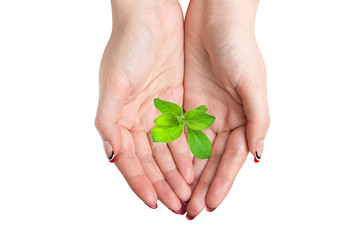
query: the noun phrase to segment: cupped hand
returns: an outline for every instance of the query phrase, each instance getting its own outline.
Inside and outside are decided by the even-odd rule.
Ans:
[[[208,106],[208,112],[216,117],[215,123],[208,129],[204,131],[212,142],[213,146],[212,158],[206,160],[194,158],[193,162],[195,174],[192,197],[187,207],[188,218],[192,219],[206,207],[211,211],[218,207],[227,195],[234,181],[236,176],[250,151],[258,160],[261,156],[265,137],[269,124],[269,115],[267,98],[265,65],[254,36],[254,24],[257,7],[257,0],[231,0],[227,1],[209,0],[190,1],[185,21],[185,54],[184,109],[188,110],[203,104]]]
[[[191,195],[191,191],[188,185],[192,183],[194,177],[189,148],[184,135],[172,143],[152,143],[151,136],[151,130],[154,125],[154,119],[160,114],[153,105],[153,99],[158,98],[176,103],[182,106],[183,100],[183,72],[184,66],[183,37],[183,17],[181,8],[176,1],[160,0],[138,1],[112,0],[113,14],[113,30],[109,41],[103,55],[100,70],[100,91],[98,109],[95,124],[104,142],[105,151],[110,160],[114,161],[132,189],[149,207],[156,208],[158,199],[173,211],[178,212],[182,206],[181,201],[188,201]]]

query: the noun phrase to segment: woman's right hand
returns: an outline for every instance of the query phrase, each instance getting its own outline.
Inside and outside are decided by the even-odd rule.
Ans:
[[[151,208],[156,208],[158,199],[174,212],[179,212],[182,207],[181,201],[188,201],[191,195],[191,191],[188,185],[192,183],[194,176],[192,164],[188,145],[184,134],[177,140],[168,144],[164,143],[153,143],[151,139],[151,130],[154,125],[154,120],[159,114],[153,104],[153,99],[158,98],[176,103],[181,106],[183,102],[183,71],[184,67],[183,38],[183,17],[181,8],[176,0],[149,0],[145,1],[133,0],[112,0],[113,14],[113,30],[109,41],[103,55],[100,70],[100,90],[99,101],[95,124],[104,142],[105,152],[110,160],[114,157],[113,161],[123,175],[134,192]]]

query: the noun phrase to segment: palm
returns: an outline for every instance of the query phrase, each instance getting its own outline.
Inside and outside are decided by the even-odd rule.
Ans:
[[[208,56],[208,50],[198,41],[199,37],[192,39],[190,34],[185,36],[185,53],[186,59],[185,63],[184,102],[184,106],[185,110],[189,110],[204,104],[208,106],[208,113],[215,116],[216,120],[212,126],[205,131],[213,145],[213,156],[218,154],[220,159],[226,148],[233,149],[237,149],[240,145],[243,146],[242,154],[247,156],[246,128],[247,120],[242,103],[241,98],[236,92],[235,88],[228,82],[224,81],[216,72],[215,65]],[[206,167],[206,161],[194,158],[195,178],[195,182],[199,181]],[[235,130],[238,139],[242,139],[242,142],[228,141],[229,138]],[[216,169],[214,169],[212,174],[215,174]],[[220,164],[218,158],[217,166]],[[190,30],[186,28],[186,32]]]
[[[125,83],[130,90],[127,94],[123,108],[119,116],[119,124],[129,130],[145,132],[146,133],[150,131],[153,125],[153,121],[158,114],[153,105],[153,99],[157,97],[169,101],[175,102],[182,105],[183,91],[183,51],[180,50],[183,48],[183,23],[179,9],[174,9],[174,13],[171,13],[171,9],[167,9],[164,17],[167,21],[166,25],[158,19],[158,14],[149,14],[139,17],[135,16],[134,21],[138,24],[128,27],[130,22],[126,27],[130,28],[130,32],[121,36],[115,44],[121,48],[118,51],[120,56],[116,62],[121,69],[115,72],[123,72],[127,79]],[[129,46],[131,41],[132,48],[122,49],[122,46]],[[119,84],[120,88],[125,85]]]
[[[153,144],[151,140],[151,130],[154,125],[154,120],[159,113],[153,105],[154,97],[177,103],[181,106],[183,102],[183,74],[184,64],[183,41],[183,16],[180,6],[174,2],[164,1],[162,8],[144,7],[148,2],[143,2],[138,10],[131,13],[127,20],[121,23],[117,32],[112,34],[103,57],[100,72],[100,79],[106,79],[106,81],[100,81],[100,89],[107,89],[103,95],[113,93],[109,102],[119,107],[115,109],[116,129],[120,144],[115,159],[115,163],[127,180],[134,192],[146,203],[151,206],[155,205],[157,198],[169,208],[178,211],[182,208],[179,200],[186,201],[190,198],[191,192],[187,184],[193,182],[193,173],[189,151],[186,148],[186,140],[184,135],[174,143],[166,144],[159,143]],[[118,99],[118,103],[113,103],[114,99]]]
[[[189,6],[185,22],[185,54],[184,109],[188,110],[203,104],[208,105],[209,114],[216,116],[216,122],[205,131],[213,145],[213,154],[209,160],[194,159],[195,181],[192,198],[187,209],[190,215],[195,216],[206,206],[215,208],[222,202],[229,191],[234,180],[249,152],[246,134],[247,119],[242,94],[247,91],[247,80],[251,74],[257,73],[261,74],[265,72],[263,61],[255,40],[252,35],[241,34],[245,32],[234,20],[237,16],[229,16],[233,11],[225,8],[223,16],[220,11],[214,11],[207,9],[207,5],[201,5],[200,1],[192,1]],[[226,14],[229,18],[224,17]]]
[[[210,138],[222,132],[228,132],[238,128],[245,127],[247,122],[242,103],[237,99],[235,99],[227,89],[223,82],[216,76],[213,69],[207,69],[202,67],[193,69],[193,66],[197,66],[210,65],[210,62],[198,62],[199,56],[196,56],[197,52],[190,51],[189,55],[195,55],[186,62],[186,79],[184,85],[185,89],[184,106],[185,109],[192,109],[200,105],[205,104],[208,106],[208,113],[216,117],[216,122],[209,128]]]
[[[225,28],[226,23],[217,20],[218,26],[207,24],[208,18],[205,22],[197,13],[197,5],[196,4],[190,4],[185,23],[185,54],[186,60],[184,89],[185,87],[184,104],[184,109],[191,109],[201,104],[207,104],[209,109],[209,114],[216,116],[216,121],[207,132],[212,142],[217,135],[226,132],[231,132],[236,129],[245,129],[247,121],[243,106],[241,97],[235,89],[239,79],[232,79],[228,77],[236,74],[245,63],[239,62],[239,50],[233,45],[240,45],[240,42],[233,38],[223,38],[220,36],[230,36],[235,31],[233,26]],[[237,64],[237,68],[230,67]],[[205,37],[201,34],[207,34]],[[244,135],[246,131],[242,131]]]

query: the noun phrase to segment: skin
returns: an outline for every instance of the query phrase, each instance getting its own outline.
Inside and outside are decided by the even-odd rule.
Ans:
[[[258,0],[191,0],[185,22],[185,37],[184,33],[184,23],[180,6],[176,0],[131,0],[112,0],[113,18],[113,30],[102,60],[100,70],[99,102],[95,125],[104,141],[109,143],[115,155],[115,163],[135,193],[149,206],[154,208],[158,199],[175,212],[185,208],[180,201],[190,201],[186,208],[190,219],[196,216],[206,207],[213,209],[219,206],[229,192],[234,180],[249,152],[254,155],[258,148],[259,142],[264,139],[270,123],[267,98],[265,65],[256,42],[254,32],[255,18]],[[213,144],[213,153],[210,159],[197,159],[192,156],[184,135],[172,143],[151,143],[151,130],[154,125],[153,120],[160,114],[152,104],[155,97],[168,101],[174,102],[188,110],[206,104],[209,108],[208,113],[217,117],[215,123],[205,132]],[[188,185],[193,183],[191,189]]]
[[[134,0],[130,1],[112,0],[113,16],[113,30],[103,55],[100,68],[100,89],[99,102],[95,125],[104,141],[110,142],[115,155],[115,164],[123,175],[132,189],[148,206],[155,208],[158,199],[168,207],[176,212],[180,211],[182,205],[180,200],[185,201],[190,199],[191,191],[188,185],[192,183],[194,177],[189,148],[184,135],[170,144],[160,143],[153,144],[151,140],[151,130],[154,125],[154,119],[161,113],[153,106],[153,99],[157,97],[164,100],[174,102],[182,106],[183,102],[184,48],[183,16],[181,8],[177,1],[162,0],[146,1]]]
[[[188,214],[191,218],[197,216],[204,208],[215,209],[221,204],[230,190],[236,176],[250,151],[255,154],[257,142],[263,139],[269,126],[269,115],[266,90],[266,74],[265,65],[255,39],[254,26],[256,12],[258,2],[253,0],[199,0],[190,2],[185,21],[185,52],[184,109],[188,110],[203,104],[207,104],[209,114],[216,116],[216,121],[210,128],[204,131],[212,142],[213,146],[212,158],[206,160],[194,158],[193,162],[195,174],[195,180],[192,188],[193,192],[191,199],[187,207]]]

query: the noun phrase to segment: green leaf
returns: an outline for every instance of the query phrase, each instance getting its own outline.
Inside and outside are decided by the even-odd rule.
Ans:
[[[203,132],[199,131],[190,129],[192,128],[187,127],[188,142],[190,147],[191,152],[199,159],[206,159],[211,157],[212,151],[212,146],[210,141],[206,135]]]
[[[206,105],[202,105],[196,108],[195,109],[205,112],[207,112],[208,109]]]
[[[173,113],[180,117],[183,116],[183,111],[181,107],[174,103],[170,102],[164,101],[158,98],[155,98],[154,100],[154,104],[158,110],[162,113]]]
[[[165,126],[155,125],[152,130],[152,138],[153,142],[162,142],[166,143],[171,142],[175,140],[181,136],[183,129],[184,124],[180,124],[180,125],[173,127],[169,127]]]
[[[157,117],[154,121],[157,125],[161,126],[174,127],[179,125],[180,124],[178,119],[176,115],[177,114],[171,113],[164,113]]]
[[[185,122],[188,127],[194,130],[203,130],[208,128],[212,125],[215,120],[215,117],[204,112],[196,109],[194,109],[187,112],[186,111],[185,118]]]

